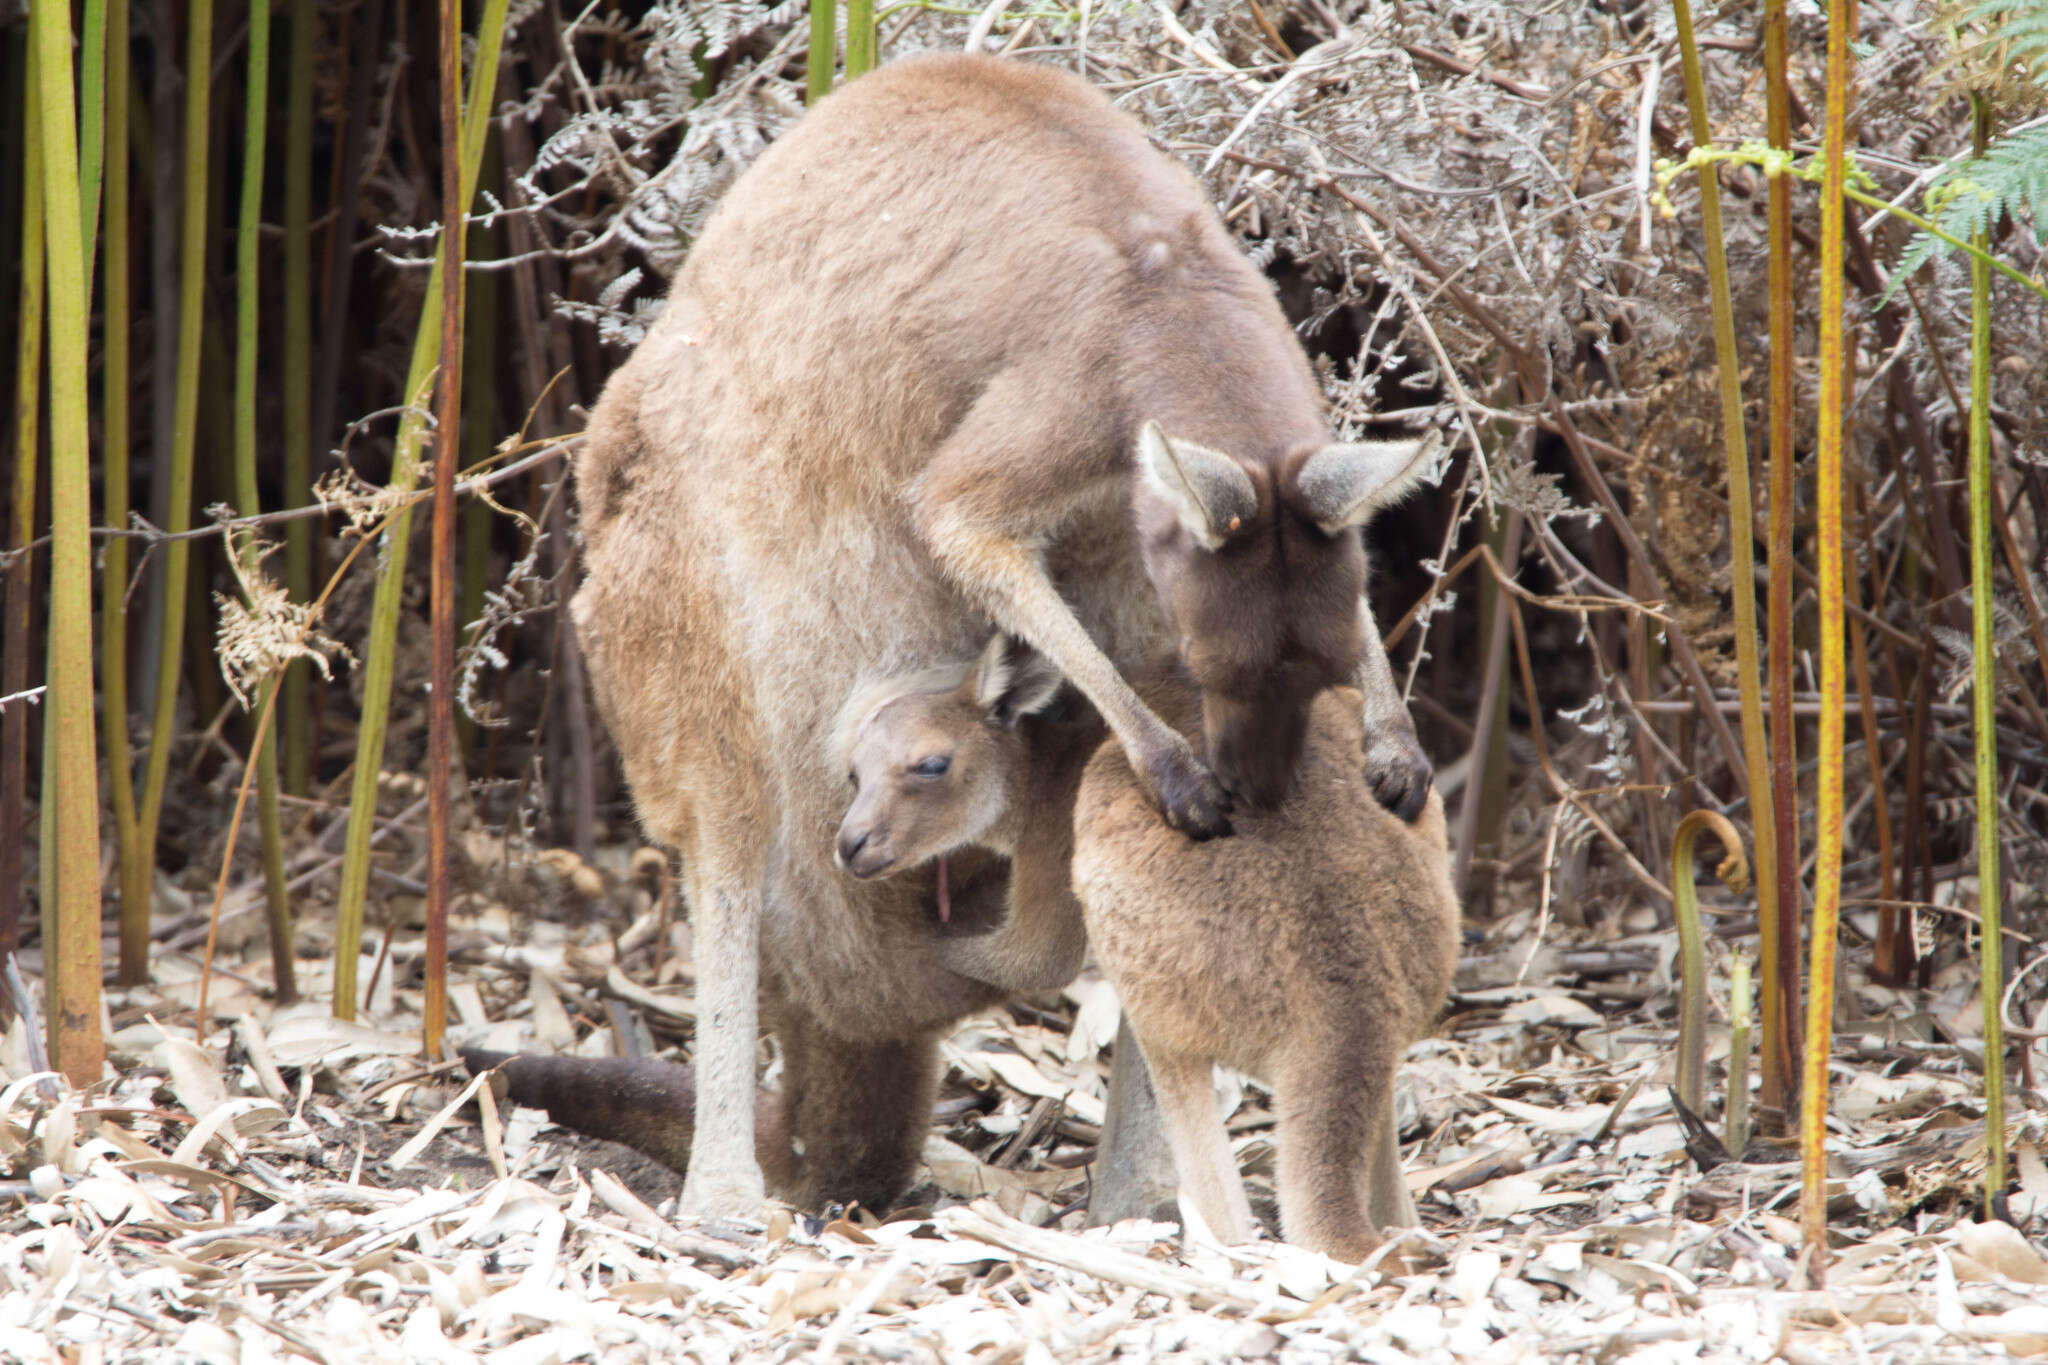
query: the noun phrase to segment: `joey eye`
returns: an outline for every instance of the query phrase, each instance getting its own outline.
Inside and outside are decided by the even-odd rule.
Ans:
[[[848,781],[851,787],[858,791],[859,784],[857,774],[849,770],[848,777]]]
[[[912,767],[913,775],[925,778],[936,778],[944,776],[950,769],[950,756],[938,755],[923,759]]]

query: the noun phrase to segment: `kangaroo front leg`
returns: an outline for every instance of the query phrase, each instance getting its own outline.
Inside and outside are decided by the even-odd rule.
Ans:
[[[710,854],[702,860],[714,865],[692,869],[692,936],[699,1005],[695,1036],[696,1122],[680,1209],[696,1216],[754,1219],[760,1215],[765,1199],[763,1176],[755,1154],[755,1058],[758,1028],[758,946],[761,903],[758,879],[748,880]]]
[[[1037,465],[1016,455],[1019,449],[1057,449],[1058,432],[1033,440],[1008,439],[978,412],[987,406],[1007,416],[1047,406],[1045,397],[993,386],[920,478],[912,497],[919,529],[943,572],[993,616],[999,626],[1037,649],[1091,701],[1117,737],[1133,769],[1170,825],[1199,840],[1230,833],[1229,800],[1221,785],[1187,742],[1143,703],[1059,595],[1036,549],[1091,481],[1085,469],[1063,483],[1051,458]],[[1097,488],[1117,476],[1109,469],[1093,475]]]
[[[1422,809],[1432,784],[1431,765],[1416,736],[1413,722],[1397,684],[1368,600],[1360,598],[1362,648],[1356,683],[1363,695],[1365,775],[1377,801],[1404,820],[1413,821]]]

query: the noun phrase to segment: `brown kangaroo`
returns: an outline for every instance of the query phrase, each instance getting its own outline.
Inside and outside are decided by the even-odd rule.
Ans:
[[[1379,808],[1350,757],[1357,745],[1356,699],[1334,693],[1313,704],[1300,783],[1280,809],[1246,816],[1234,839],[1195,846],[1163,829],[1116,744],[1101,744],[1091,760],[1071,742],[1038,748],[1029,718],[1057,689],[1044,664],[999,635],[961,682],[913,678],[851,708],[850,770],[857,790],[838,837],[842,863],[857,876],[883,876],[978,844],[1013,857],[1013,884],[1054,889],[1072,867],[1074,893],[1015,898],[999,930],[969,942],[1008,979],[1057,984],[1079,967],[1082,917],[1148,1061],[1185,1194],[1218,1237],[1236,1243],[1252,1236],[1251,1212],[1214,1105],[1210,1063],[1222,1062],[1274,1083],[1279,1114],[1279,1189],[1284,1230],[1293,1241],[1356,1262],[1380,1242],[1379,1229],[1416,1222],[1401,1172],[1390,1086],[1402,1052],[1429,1029],[1452,981],[1458,933],[1441,802],[1433,793],[1412,826]],[[1138,678],[1140,691],[1167,717],[1193,724],[1200,704],[1180,668],[1162,667]]]
[[[863,880],[908,872],[937,860],[966,866],[933,897],[931,929],[941,937],[935,955],[947,969],[1011,993],[1057,988],[1073,978],[1086,954],[1085,928],[1070,886],[1073,805],[1082,772],[1106,732],[1093,713],[1061,717],[1051,709],[1064,680],[1037,653],[998,633],[974,664],[935,668],[861,688],[842,708],[834,739],[856,792],[837,839],[841,866]],[[903,1055],[901,1073],[871,1066],[850,1074],[843,1064],[844,1045],[802,1029],[782,1033],[784,1071],[781,1089],[756,1094],[755,1150],[770,1187],[810,1206],[837,1189],[881,1204],[891,1192],[872,1177],[898,1178],[897,1170],[862,1171],[829,1160],[821,1167],[808,1143],[827,1138],[827,1154],[856,1155],[875,1146],[873,1120],[903,1122],[905,1089],[912,1087],[929,1110],[930,1069]],[[564,1127],[626,1144],[679,1171],[686,1171],[694,1130],[691,1068],[653,1059],[556,1057],[464,1048],[461,1054],[472,1073],[504,1065],[509,1099],[544,1110]],[[810,1109],[803,1147],[792,1140],[798,1104]],[[1013,861],[973,860],[970,844]],[[923,1136],[899,1134],[887,1151]]]
[[[1227,832],[1228,794],[1268,804],[1284,795],[1316,692],[1355,677],[1365,695],[1359,766],[1383,802],[1412,816],[1430,780],[1364,599],[1363,520],[1420,476],[1437,438],[1332,445],[1312,373],[1264,278],[1240,255],[1195,180],[1149,145],[1142,128],[1073,76],[996,59],[936,55],[893,64],[846,86],[774,144],[735,184],[694,243],[662,316],[605,388],[577,463],[588,576],[573,604],[595,687],[649,835],[680,852],[699,971],[695,1125],[683,1205],[693,1213],[757,1213],[764,1190],[754,1144],[754,1067],[759,1018],[801,1054],[838,1048],[848,1071],[935,1067],[935,1032],[994,998],[990,986],[948,969],[929,925],[930,877],[852,882],[832,866],[839,786],[823,727],[859,684],[972,655],[994,621],[1041,650],[1105,718],[1155,808],[1197,838]],[[792,1092],[789,1139],[809,1171],[788,1197],[876,1198],[914,1165],[925,1081],[840,1116]],[[1119,674],[1175,643],[1194,673],[1212,773]],[[854,1190],[835,1171],[885,1172]]]
[[[1104,745],[1087,766],[1075,807],[1074,883],[1097,959],[1117,989],[1151,1074],[1184,1195],[1224,1242],[1246,1241],[1255,1225],[1212,1092],[1212,1062],[1231,1066],[1272,1084],[1278,1119],[1277,1183],[1283,1231],[1294,1242],[1355,1263],[1381,1243],[1383,1229],[1417,1222],[1401,1173],[1392,1084],[1403,1051],[1432,1027],[1453,979],[1459,915],[1451,881],[1441,798],[1431,791],[1418,820],[1406,823],[1380,808],[1352,757],[1359,741],[1356,699],[1334,690],[1313,702],[1298,782],[1279,808],[1243,817],[1232,840],[1195,844],[1162,830],[1134,773],[1115,746]],[[1193,726],[1199,712],[1190,691],[1165,680],[1148,694],[1169,718]]]

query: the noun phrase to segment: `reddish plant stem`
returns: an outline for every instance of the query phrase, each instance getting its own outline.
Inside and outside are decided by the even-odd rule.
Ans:
[[[428,831],[425,988],[423,1016],[424,1049],[429,1059],[440,1059],[447,1016],[448,837],[454,715],[456,545],[454,480],[460,456],[459,441],[464,250],[464,203],[461,187],[461,13],[459,0],[440,0],[440,72],[444,259],[431,536],[430,608],[432,645],[428,759]]]

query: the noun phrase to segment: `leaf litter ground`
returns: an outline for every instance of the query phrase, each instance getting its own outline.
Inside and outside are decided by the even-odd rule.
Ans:
[[[1356,1268],[1272,1240],[1226,1249],[1161,1222],[1082,1229],[1116,1020],[1114,993],[1091,971],[1062,993],[967,1020],[942,1048],[947,1071],[919,1183],[896,1212],[774,1210],[766,1226],[700,1226],[674,1218],[677,1176],[623,1148],[570,1134],[418,1054],[417,936],[399,935],[363,1022],[334,1021],[324,1000],[270,1005],[263,945],[252,939],[213,984],[207,1045],[193,1042],[196,964],[166,953],[154,989],[111,993],[111,1079],[84,1095],[35,1076],[21,1023],[4,1040],[0,1141],[9,1198],[0,1227],[0,1359],[28,1362],[382,1360],[534,1365],[568,1361],[874,1359],[996,1362],[1127,1358],[1421,1361],[1971,1361],[2048,1354],[2048,1262],[2038,1250],[2048,1199],[2039,1115],[2016,1125],[2020,1225],[1971,1222],[1985,1151],[1974,1057],[1945,1023],[1968,1015],[1966,980],[1910,1015],[1882,1010],[1888,993],[1860,984],[1856,996],[1880,1022],[1840,1034],[1830,1190],[1835,1246],[1827,1291],[1807,1291],[1797,1258],[1797,1166],[1768,1142],[1701,1173],[1668,1096],[1676,1008],[1665,936],[1536,942],[1526,915],[1471,943],[1441,1029],[1411,1052],[1399,1089],[1406,1162],[1425,1226]],[[553,853],[536,874],[597,897],[579,924],[527,919],[474,897],[455,926],[457,1041],[585,1054],[686,1047],[693,1013],[686,929],[664,925],[624,865],[612,876]],[[1272,1118],[1262,1090],[1225,1077],[1218,1082],[1255,1202],[1271,1221]],[[1728,1043],[1720,1029],[1709,1075],[1720,1084]]]

